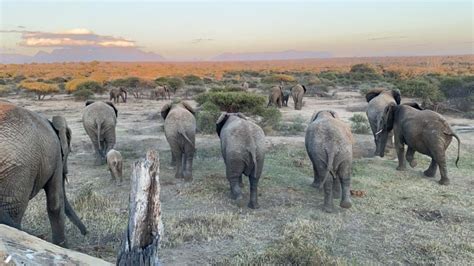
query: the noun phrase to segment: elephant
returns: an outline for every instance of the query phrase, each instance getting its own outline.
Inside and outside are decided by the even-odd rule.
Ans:
[[[172,155],[172,160],[176,165],[176,169],[175,178],[184,178],[185,181],[192,181],[192,167],[195,150],[195,141],[196,125],[195,112],[191,106],[183,101],[176,103],[169,103],[162,107],[161,111],[161,115],[165,121],[164,124],[164,129],[166,138],[170,146]]]
[[[120,152],[114,149],[112,149],[107,153],[106,158],[108,167],[113,181],[117,181],[118,178],[120,182],[120,184],[123,180],[122,172],[123,160],[122,156]]]
[[[401,101],[401,96],[399,90],[389,90],[382,88],[377,88],[369,91],[365,96],[368,103],[367,110],[366,112],[372,132],[374,137],[374,141],[376,145],[375,155],[383,157],[384,155],[381,151],[381,145],[377,144],[382,140],[386,143],[392,144],[392,140],[393,132],[384,132],[381,135],[382,129],[383,119],[382,118],[384,113],[390,105],[399,105]]]
[[[158,86],[153,90],[151,92],[150,99],[154,99],[157,100],[161,97],[162,101],[163,100],[167,99],[167,95],[169,100],[170,98],[170,91],[168,87],[166,86]]]
[[[241,191],[242,181],[242,173],[249,177],[250,189],[250,200],[248,204],[249,208],[255,209],[259,208],[257,195],[258,193],[257,188],[264,164],[265,150],[265,135],[262,129],[257,125],[249,120],[240,113],[223,113],[218,119],[216,123],[216,130],[221,142],[221,150],[226,168],[226,176],[229,182],[232,199],[236,201],[241,208],[243,205],[243,199]]]
[[[331,212],[334,210],[333,197],[333,192],[341,194],[340,206],[343,208],[349,208],[352,206],[350,192],[352,165],[352,145],[353,139],[350,127],[340,120],[336,112],[327,110],[314,113],[306,131],[305,142],[305,147],[313,166],[314,176],[313,186],[320,188],[324,185],[324,205],[323,209],[327,212]]]
[[[412,167],[416,167],[417,163],[413,156],[416,151],[431,157],[431,162],[428,169],[424,171],[424,175],[428,177],[434,177],[438,166],[439,166],[441,178],[439,184],[444,185],[448,185],[450,181],[447,174],[446,157],[445,153],[454,136],[457,140],[458,144],[457,158],[455,163],[457,167],[459,159],[461,142],[459,138],[453,131],[444,117],[434,111],[428,110],[423,110],[416,102],[399,105],[390,104],[383,114],[381,134],[385,134],[393,129],[394,132],[395,144],[398,160],[398,165],[397,170],[405,170],[406,166],[405,157]],[[379,142],[381,155],[383,155],[385,147],[385,141],[380,137]],[[405,143],[407,146],[406,156],[404,150]]]
[[[249,89],[249,85],[248,82],[243,82],[241,85],[243,91],[247,91]]]
[[[110,93],[110,99],[108,100],[112,101],[112,99],[114,103],[119,103],[120,96],[125,104],[127,100],[127,92],[124,88],[120,87],[121,88],[113,88],[111,89],[109,95]]]
[[[286,107],[288,106],[288,103],[289,97],[291,93],[292,92],[287,90],[283,92],[282,105]]]
[[[292,86],[291,92],[294,103],[294,106],[295,110],[301,110],[303,105],[303,97],[306,92],[307,91],[305,86],[300,84],[298,84],[293,87]]]
[[[267,106],[268,107],[272,105],[274,105],[281,109],[282,105],[283,95],[282,89],[282,86],[276,86],[271,88],[269,96],[269,100]]]
[[[85,107],[82,119],[84,128],[87,134],[90,138],[94,147],[95,153],[95,165],[101,165],[106,163],[106,154],[114,147],[116,140],[116,134],[115,129],[117,121],[118,111],[112,102],[95,102],[90,100],[85,103]]]
[[[71,132],[64,117],[54,115],[51,121],[38,114],[8,102],[0,102],[0,222],[21,229],[21,223],[29,201],[37,195],[39,191],[43,189],[46,195],[47,211],[52,231],[52,242],[58,245],[67,246],[65,235],[65,216],[67,216],[83,235],[87,234],[86,228],[73,209],[66,196],[65,189],[65,183],[68,171],[67,160],[70,152]]]

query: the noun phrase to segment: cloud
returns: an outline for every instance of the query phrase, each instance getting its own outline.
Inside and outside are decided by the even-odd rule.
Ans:
[[[97,47],[136,47],[135,41],[129,40],[119,37],[100,35],[95,33],[90,30],[82,28],[75,28],[77,29],[72,29],[61,32],[54,33],[50,32],[30,31],[22,30],[2,30],[1,33],[21,33],[21,38],[20,45],[27,47],[78,47],[82,46]]]
[[[210,38],[199,38],[191,40],[191,43],[194,44],[202,43],[203,42],[207,42],[214,41],[214,39]]]
[[[374,37],[367,39],[370,41],[380,41],[389,40],[404,39],[408,37],[406,36],[376,36],[378,37]]]

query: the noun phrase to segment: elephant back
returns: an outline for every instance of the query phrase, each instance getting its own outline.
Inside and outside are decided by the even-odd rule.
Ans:
[[[88,125],[92,125],[98,123],[102,123],[109,126],[115,126],[117,117],[116,109],[108,104],[104,102],[95,102],[85,107],[83,114],[83,122],[84,126]]]

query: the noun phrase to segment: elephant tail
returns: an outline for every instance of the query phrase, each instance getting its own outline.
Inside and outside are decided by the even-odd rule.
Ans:
[[[185,140],[194,148],[195,148],[195,145],[194,144],[183,130],[178,130],[178,133],[182,135]]]
[[[100,154],[102,150],[100,142],[100,138],[101,124],[100,122],[96,122],[97,124],[97,135],[98,147]]]
[[[444,133],[447,135],[452,136],[456,138],[458,143],[458,147],[457,158],[455,162],[456,167],[458,168],[458,163],[460,156],[460,145],[461,143],[459,138],[456,133],[451,132],[449,133]]]
[[[323,180],[322,181],[319,188],[322,188],[330,174],[334,180],[336,177],[336,175],[333,169],[334,152],[333,151],[328,152],[326,149],[325,152],[327,157],[325,162],[322,158],[321,160],[325,165],[326,163],[326,168],[327,170]]]
[[[77,215],[67,199],[66,194],[64,183],[63,181],[63,185],[64,201],[65,213],[66,215],[73,224],[77,226],[83,236],[87,234],[87,230],[85,226]]]
[[[250,154],[252,158],[253,166],[253,177],[256,178],[257,176],[257,160],[256,156],[255,151],[248,150],[248,151]]]

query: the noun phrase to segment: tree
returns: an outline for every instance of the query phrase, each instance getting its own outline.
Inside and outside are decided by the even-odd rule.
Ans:
[[[88,79],[84,79],[80,78],[82,79],[74,79],[66,83],[66,84],[65,88],[68,93],[72,93],[77,90],[79,90],[86,89],[96,93],[102,94],[105,92],[105,88],[99,83],[96,81]]]
[[[199,76],[193,75],[185,75],[183,79],[186,84],[189,85],[203,85],[203,81],[202,80]]]
[[[168,84],[173,91],[174,94],[178,89],[179,89],[183,88],[185,84],[183,79],[182,79],[178,77],[172,77],[168,79]]]
[[[20,84],[20,88],[36,93],[38,100],[43,100],[46,95],[51,94],[55,92],[58,92],[59,90],[58,86],[54,84],[50,84],[42,82],[38,82],[22,81]]]

